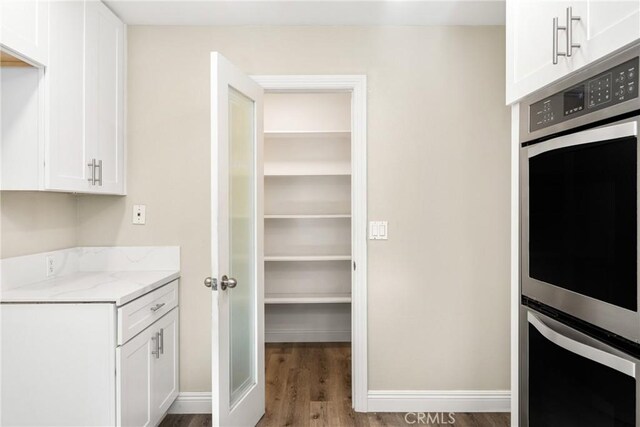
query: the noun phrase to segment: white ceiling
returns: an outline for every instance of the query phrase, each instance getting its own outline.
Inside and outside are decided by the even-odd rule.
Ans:
[[[132,25],[343,25],[503,25],[505,21],[505,0],[495,0],[384,1],[333,1],[329,0],[319,1],[293,0],[286,1],[258,0],[195,0],[106,0],[107,5],[126,23]]]

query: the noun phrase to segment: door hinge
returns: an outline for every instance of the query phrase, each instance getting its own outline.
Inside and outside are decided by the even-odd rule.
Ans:
[[[357,262],[353,261],[353,266],[354,272],[356,269],[356,263]]]

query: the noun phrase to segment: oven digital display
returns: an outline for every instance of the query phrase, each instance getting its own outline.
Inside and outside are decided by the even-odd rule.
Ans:
[[[611,106],[626,102],[639,97],[640,77],[639,79],[640,57],[635,57],[602,73],[593,76],[589,79],[578,82],[568,88],[541,99],[534,103],[529,105],[529,133],[562,123]],[[629,108],[638,104],[632,103]]]
[[[568,90],[569,91],[564,92],[564,99],[563,106],[565,116],[578,112],[583,110],[585,106],[585,85],[581,85]]]

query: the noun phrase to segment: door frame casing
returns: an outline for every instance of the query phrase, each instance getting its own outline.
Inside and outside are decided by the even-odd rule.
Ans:
[[[367,88],[366,75],[256,75],[251,77],[268,92],[351,92],[351,170],[352,260],[356,268],[352,270],[352,288],[351,311],[352,337],[352,404],[356,412],[367,412],[368,397],[367,336],[367,168],[367,104],[366,100]]]

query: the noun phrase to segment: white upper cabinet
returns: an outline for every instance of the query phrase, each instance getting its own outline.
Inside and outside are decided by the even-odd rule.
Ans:
[[[640,0],[623,1],[589,0],[585,2],[577,2],[573,7],[577,14],[585,17],[585,25],[588,29],[585,36],[585,42],[584,55],[587,62],[595,61],[635,41],[640,40]]]
[[[607,55],[640,38],[640,0],[588,0],[560,1],[538,0],[507,0],[507,75],[506,102],[510,104],[584,66]]]
[[[104,4],[96,0],[51,1],[49,8],[49,37],[48,66],[33,71],[23,67],[7,75],[16,84],[22,85],[2,94],[2,117],[5,124],[2,130],[2,189],[19,190],[37,190],[105,194],[125,194],[125,129],[124,124],[125,26]],[[24,105],[14,101],[18,96],[25,93],[30,95],[30,104]],[[20,135],[28,129],[35,129],[33,137],[26,139]],[[31,77],[20,78],[22,73]],[[19,124],[21,131],[15,130]]]
[[[1,0],[0,5],[0,43],[3,48],[35,64],[44,66],[48,65],[48,40],[49,6],[49,0]]]
[[[511,102],[560,77],[569,71],[569,63],[563,59],[554,64],[553,57],[553,23],[555,18],[565,16],[563,11],[567,6],[567,2],[532,0],[509,0],[507,4],[507,102]],[[561,43],[566,43],[565,33],[559,31],[558,46],[563,52],[565,47],[560,47]]]
[[[86,77],[89,84],[86,90],[86,103],[85,110],[87,115],[86,138],[91,147],[91,156],[87,158],[87,164],[92,163],[95,157],[95,184],[91,188],[91,192],[114,194],[123,194],[125,190],[124,145],[124,41],[125,33],[124,24],[101,2],[92,1],[88,3],[87,24],[87,45],[94,47],[86,52]]]
[[[124,157],[124,24],[101,2],[93,0],[53,2],[51,6],[51,64],[49,76],[50,94],[50,136],[47,146],[49,161],[46,168],[46,189],[87,193],[125,194]]]
[[[49,117],[49,136],[46,143],[45,188],[51,190],[86,192],[91,188],[89,177],[91,172],[87,166],[87,159],[93,156],[93,146],[89,143],[85,133],[85,95],[88,83],[85,79],[85,25],[86,3],[82,1],[60,1],[51,3],[50,58],[50,66],[45,70],[49,95],[48,111]]]

